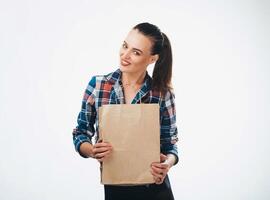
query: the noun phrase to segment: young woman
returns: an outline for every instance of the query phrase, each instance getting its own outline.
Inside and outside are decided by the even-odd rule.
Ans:
[[[172,67],[172,55],[170,42],[166,35],[160,31],[158,27],[149,23],[142,23],[137,25],[129,32],[122,45],[119,53],[120,59],[120,68],[113,72],[103,76],[93,76],[89,83],[84,95],[81,110],[78,117],[78,125],[73,131],[73,139],[76,151],[83,157],[87,158],[90,157],[97,159],[101,163],[112,153],[113,149],[112,145],[108,143],[100,141],[97,143],[99,137],[98,133],[98,111],[99,107],[105,104],[125,104],[148,103],[159,103],[160,107],[160,137],[161,151],[160,162],[153,162],[149,168],[156,183],[147,185],[133,186],[121,186],[105,185],[105,200],[119,200],[123,199],[154,200],[162,199],[170,200],[174,199],[167,173],[171,167],[178,162],[178,155],[176,143],[178,139],[177,134],[175,106],[171,85]],[[147,74],[147,67],[154,62],[155,64],[152,77]],[[96,136],[95,144],[92,143],[92,136]]]

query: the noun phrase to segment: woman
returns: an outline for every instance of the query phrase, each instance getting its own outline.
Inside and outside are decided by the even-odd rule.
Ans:
[[[177,132],[174,97],[171,86],[172,64],[172,55],[170,42],[165,34],[161,32],[157,26],[149,23],[142,23],[137,25],[129,32],[120,49],[120,68],[110,74],[103,76],[94,76],[90,81],[84,95],[81,112],[78,117],[78,125],[73,132],[73,139],[76,151],[83,157],[87,158],[90,157],[97,159],[101,163],[112,153],[113,149],[112,145],[98,140],[98,117],[97,115],[99,107],[105,104],[125,104],[148,103],[160,103],[160,135],[161,151],[160,162],[153,162],[150,168],[152,174],[155,181],[154,184],[135,186],[119,186],[105,185],[105,200],[137,199],[141,200],[146,199],[164,199],[169,200],[174,199],[167,174],[170,168],[178,162],[178,155],[176,143],[178,139]],[[147,74],[147,68],[151,63],[155,63],[152,78]],[[96,136],[95,144],[92,144],[92,136]]]

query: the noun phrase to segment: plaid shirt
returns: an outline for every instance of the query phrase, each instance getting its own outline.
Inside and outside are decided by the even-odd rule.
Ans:
[[[92,139],[95,135],[95,142],[97,141],[99,136],[98,119],[98,110],[102,105],[109,104],[124,104],[125,102],[121,78],[121,72],[119,68],[116,71],[104,76],[93,76],[88,85],[85,91],[80,112],[77,121],[78,125],[73,131],[73,141],[77,152],[83,157],[84,157],[79,150],[80,146],[83,142],[88,142],[92,144]],[[178,161],[178,153],[176,143],[178,140],[177,133],[174,94],[169,90],[164,97],[161,97],[160,93],[154,90],[151,90],[151,86],[152,78],[147,74],[141,88],[132,101],[132,104],[143,103],[159,103],[160,107],[160,138],[161,152],[164,154],[174,154],[176,157],[176,164]]]

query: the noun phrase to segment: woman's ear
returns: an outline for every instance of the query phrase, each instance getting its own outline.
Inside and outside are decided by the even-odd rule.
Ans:
[[[159,55],[157,53],[156,55],[152,55],[150,59],[150,64],[151,64],[157,61],[159,57]]]

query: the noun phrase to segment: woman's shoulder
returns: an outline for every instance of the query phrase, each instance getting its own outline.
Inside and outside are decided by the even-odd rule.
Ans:
[[[101,75],[95,75],[90,78],[89,84],[94,85],[98,84],[99,83],[105,82],[106,84],[106,82],[110,83],[114,83],[119,79],[120,75],[120,71],[118,68],[116,71]]]

